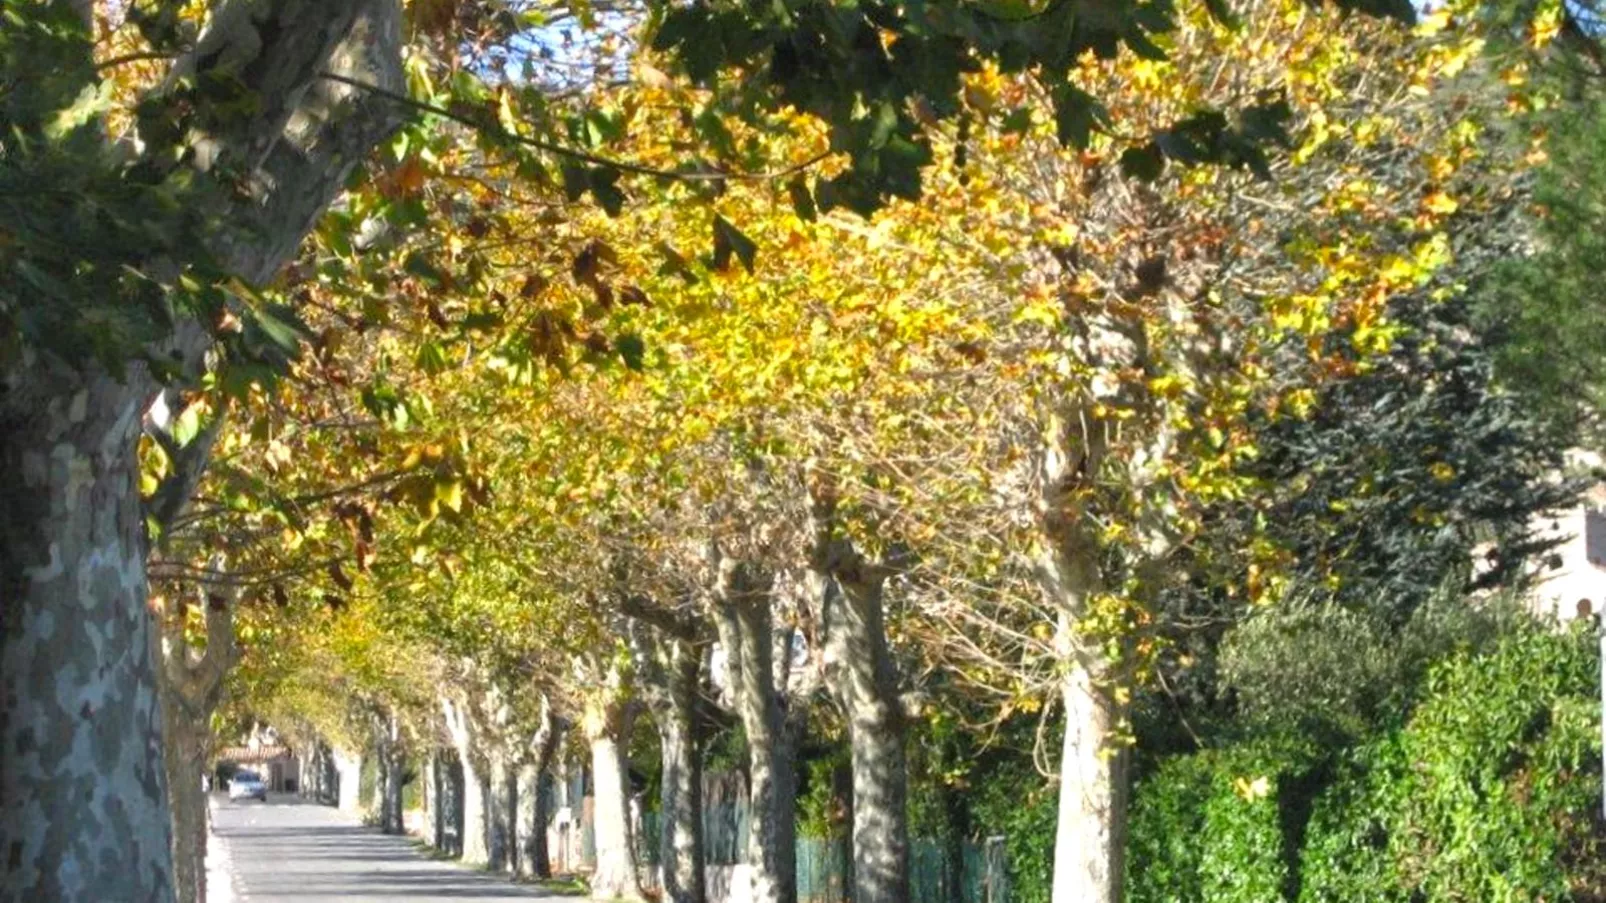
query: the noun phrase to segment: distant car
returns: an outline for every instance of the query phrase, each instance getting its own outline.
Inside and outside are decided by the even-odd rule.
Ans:
[[[229,781],[228,790],[229,800],[254,799],[265,802],[267,790],[259,775],[250,771],[237,772]]]

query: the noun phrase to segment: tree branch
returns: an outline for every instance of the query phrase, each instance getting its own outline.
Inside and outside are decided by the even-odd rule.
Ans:
[[[675,638],[692,643],[700,642],[702,638],[697,622],[680,614],[652,606],[645,597],[626,594],[619,601],[620,612],[629,618],[654,627]]]
[[[588,152],[512,132],[488,120],[455,112],[443,107],[417,100],[405,94],[329,72],[321,73],[323,78],[369,92],[405,108],[440,116],[479,131],[489,133],[509,141],[557,155],[640,175],[691,182],[699,181],[748,180],[756,181],[773,180],[788,177],[813,166],[830,156],[829,150],[777,171],[754,173],[721,171],[709,172],[690,172],[665,170],[599,156]]]

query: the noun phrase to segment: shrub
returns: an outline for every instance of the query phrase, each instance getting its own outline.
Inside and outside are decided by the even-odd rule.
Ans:
[[[1051,898],[1053,861],[1058,805],[1057,786],[1040,775],[1028,757],[1007,759],[974,779],[970,815],[975,824],[983,826],[985,835],[1003,835],[1007,855],[1011,903],[1047,903]]]
[[[1468,648],[1442,656],[1409,696],[1420,700],[1408,716],[1347,749],[1326,749],[1308,734],[1302,739],[1253,739],[1164,761],[1135,787],[1128,842],[1128,900],[1159,903],[1256,903],[1285,900],[1314,903],[1444,903],[1579,899],[1606,900],[1600,813],[1599,661],[1592,632],[1563,632],[1529,620],[1479,650]]]
[[[1130,817],[1127,850],[1127,899],[1136,903],[1264,903],[1281,900],[1291,871],[1289,865],[1298,849],[1297,821],[1291,825],[1287,810],[1297,810],[1308,801],[1310,777],[1321,769],[1321,760],[1313,746],[1297,738],[1273,738],[1168,759],[1136,785]]]
[[[1357,611],[1328,605],[1290,605],[1266,611],[1228,633],[1222,646],[1220,674],[1237,699],[1239,728],[1278,731],[1292,728],[1333,733],[1358,739],[1374,733],[1383,725],[1394,727],[1415,699],[1429,688],[1423,676],[1434,665],[1459,649],[1484,650],[1529,618],[1515,597],[1501,594],[1472,603],[1463,598],[1433,598],[1414,610],[1404,624],[1391,625],[1376,612]]]
[[[1600,887],[1600,774],[1598,658],[1593,637],[1582,631],[1556,633],[1534,625],[1509,634],[1487,654],[1457,653],[1428,674],[1425,697],[1404,729],[1358,749],[1344,779],[1338,782],[1313,817],[1304,865],[1302,901],[1376,900],[1471,901],[1562,899]]]
[[[850,835],[851,826],[847,821],[848,801],[841,796],[836,774],[849,768],[851,754],[845,742],[831,745],[819,754],[799,761],[799,770],[801,779],[798,799],[797,832],[799,837],[814,840],[839,840]]]

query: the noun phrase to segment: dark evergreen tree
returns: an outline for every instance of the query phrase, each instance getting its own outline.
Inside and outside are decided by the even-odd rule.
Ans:
[[[1575,439],[1568,422],[1552,417],[1530,395],[1498,380],[1495,361],[1503,346],[1473,327],[1466,302],[1408,297],[1393,305],[1392,318],[1403,330],[1386,357],[1366,363],[1360,374],[1328,385],[1307,417],[1275,416],[1263,421],[1254,469],[1264,491],[1222,518],[1239,525],[1229,533],[1262,535],[1285,553],[1290,596],[1376,612],[1397,625],[1436,592],[1461,593],[1521,584],[1555,541],[1539,531],[1543,514],[1573,505],[1583,484],[1565,472],[1564,454]]]

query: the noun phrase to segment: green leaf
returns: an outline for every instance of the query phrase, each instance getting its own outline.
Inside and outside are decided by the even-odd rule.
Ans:
[[[723,271],[729,268],[730,260],[733,251],[750,275],[754,270],[757,247],[754,242],[722,216],[716,213],[713,224],[714,238],[714,260],[715,268]]]
[[[275,345],[289,356],[295,356],[299,351],[301,341],[306,334],[306,328],[290,307],[279,304],[268,304],[254,312],[254,320],[265,336]]]
[[[644,369],[645,344],[639,335],[631,333],[620,336],[616,339],[614,345],[628,369],[639,372]]]
[[[1124,40],[1134,53],[1141,58],[1156,61],[1164,61],[1169,58],[1167,52],[1157,45],[1140,28],[1133,28],[1124,35]]]
[[[807,222],[812,222],[817,219],[818,211],[813,197],[807,186],[804,175],[800,174],[788,182],[787,188],[794,210],[799,218]]]
[[[683,255],[672,245],[666,241],[660,240],[656,247],[665,260],[658,270],[658,275],[673,275],[678,276],[688,284],[696,284],[698,279]]]
[[[1292,120],[1292,111],[1285,97],[1276,100],[1246,108],[1239,114],[1240,130],[1250,142],[1275,142],[1286,147],[1292,144],[1286,125]]]
[[[1164,169],[1165,159],[1158,146],[1152,143],[1141,147],[1128,148],[1121,156],[1120,161],[1121,169],[1126,176],[1146,182],[1152,182],[1160,176]]]
[[[181,448],[189,445],[200,432],[200,403],[192,403],[185,408],[174,421],[171,430],[171,434],[174,440]]]
[[[115,82],[109,78],[96,85],[86,85],[69,106],[59,111],[53,121],[44,129],[47,139],[58,140],[94,120],[109,108]]]
[[[565,161],[561,166],[561,176],[564,193],[566,200],[572,203],[581,199],[590,186],[590,177],[588,169],[583,165],[574,161]]]
[[[1216,21],[1229,29],[1236,31],[1241,27],[1241,21],[1230,5],[1230,0],[1205,0],[1207,9]]]
[[[1072,84],[1066,83],[1056,89],[1053,99],[1058,140],[1061,144],[1084,150],[1088,147],[1094,125],[1107,123],[1107,111],[1093,96]]]
[[[439,284],[445,282],[444,273],[424,254],[420,252],[411,252],[405,260],[403,267],[405,272],[423,279]]]
[[[463,483],[455,478],[440,482],[435,485],[435,498],[441,505],[454,512],[461,512],[463,503]]]
[[[434,375],[442,372],[447,369],[448,363],[444,352],[437,342],[424,342],[418,349],[416,357],[416,365],[427,374]]]
[[[624,193],[616,186],[621,174],[618,169],[610,166],[597,166],[591,170],[589,183],[593,195],[599,204],[610,217],[617,217],[622,210],[625,198]]]

